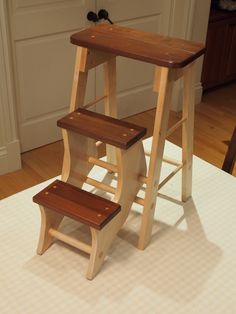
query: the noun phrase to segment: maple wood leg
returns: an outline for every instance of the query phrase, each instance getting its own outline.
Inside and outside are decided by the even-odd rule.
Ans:
[[[105,102],[105,115],[115,118],[117,118],[117,110],[116,89],[116,58],[113,58],[104,63],[104,94],[106,95]],[[108,144],[106,144],[106,148],[107,160],[109,163],[116,164],[116,158],[115,147]]]
[[[41,215],[41,225],[39,241],[37,249],[37,254],[42,255],[50,246],[53,243],[54,239],[49,233],[50,228],[57,229],[59,226],[64,216],[44,207],[45,206],[38,206],[40,207]]]
[[[119,217],[116,217],[111,220],[102,230],[97,230],[93,228],[90,228],[92,236],[92,245],[89,263],[86,278],[90,280],[92,280],[96,275],[99,271],[103,263],[109,249],[116,235],[119,228]]]
[[[139,141],[127,150],[116,149],[116,155],[118,171],[118,180],[116,192],[113,201],[121,205],[121,212],[115,217],[100,231],[95,229],[91,228],[92,238],[92,247],[87,276],[88,279],[93,279],[94,277],[99,271],[110,247],[116,235],[123,225],[127,218],[131,207],[138,192],[142,185],[138,179],[140,175],[146,176],[146,164],[142,141]]]
[[[156,203],[156,199],[158,190],[158,186],[160,178],[161,168],[168,123],[171,100],[171,96],[173,85],[173,81],[171,75],[171,70],[163,67],[158,69],[158,75],[155,76],[154,88],[159,91],[158,99],[157,104],[157,109],[154,127],[153,137],[152,144],[148,174],[144,204],[138,247],[140,249],[144,250],[150,241],[152,232],[152,228]]]
[[[86,90],[88,76],[88,72],[86,68],[86,64],[88,63],[88,49],[80,47],[77,48],[75,66],[74,71],[72,88],[70,106],[70,112],[74,111],[75,110],[84,106],[84,102],[85,98]]]
[[[182,174],[182,201],[187,201],[191,197],[192,191],[192,170],[193,148],[193,142],[194,120],[194,82],[195,84],[194,75],[194,63],[184,69],[183,83],[183,113],[182,111],[183,118],[187,118],[183,124],[182,129],[182,161],[183,165]]]

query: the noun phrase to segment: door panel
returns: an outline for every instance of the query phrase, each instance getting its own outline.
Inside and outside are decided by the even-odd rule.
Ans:
[[[119,117],[121,118],[153,108],[156,102],[156,95],[152,91],[152,85],[154,73],[154,66],[149,64],[121,57],[118,57],[117,64],[117,81]],[[169,19],[171,7],[171,0],[164,0],[158,1],[152,0],[148,2],[148,6],[141,0],[129,1],[97,0],[97,11],[102,8],[106,9],[109,13],[109,16],[112,21],[120,25],[143,30],[149,32],[154,32],[162,34],[168,34],[169,28]],[[96,94],[101,95],[103,90],[102,79],[102,73],[101,68],[96,72]],[[103,112],[103,108],[101,104],[97,108],[98,112]]]
[[[18,119],[18,126],[20,134],[21,146],[22,151],[26,151],[57,140],[61,139],[61,131],[56,125],[56,121],[63,115],[68,112],[71,90],[76,47],[70,44],[70,34],[88,25],[86,17],[88,11],[95,8],[94,1],[70,0],[65,1],[61,0],[10,0],[9,11],[15,63],[15,75]],[[89,75],[89,81],[86,101],[93,99],[95,95],[95,74],[93,70]]]
[[[97,7],[97,11],[100,9],[105,9],[109,12],[109,16],[111,20],[117,23],[126,22],[132,19],[136,19],[142,17],[146,17],[150,16],[161,15],[163,18],[162,22],[163,28],[168,27],[169,21],[169,17],[171,4],[172,0],[158,0],[160,1],[153,0],[149,0],[145,4],[145,1],[141,0],[128,0],[130,1],[122,0],[96,0]]]
[[[12,22],[11,27],[14,39],[15,40],[21,40],[27,38],[33,38],[37,36],[47,35],[73,30],[77,30],[87,25],[86,15],[89,10],[95,10],[95,0],[48,0],[9,0],[9,10]]]
[[[74,54],[74,50],[71,46],[68,50],[68,42],[67,44],[68,35],[63,33],[64,34],[50,36],[23,41],[16,42],[16,49],[17,67],[19,75],[19,90],[21,102],[21,110],[20,115],[23,122],[33,118],[63,109],[68,102],[72,80],[71,74],[73,70],[73,62],[67,62],[63,59],[66,55],[69,60],[73,60]],[[63,79],[67,76],[67,80]],[[57,88],[62,86],[64,88]]]
[[[56,126],[56,121],[68,111],[70,99],[75,53],[76,47],[70,44],[69,38],[70,34],[90,25],[87,21],[86,16],[88,11],[104,8],[108,10],[111,18],[115,23],[148,31],[168,34],[169,18],[172,0],[150,0],[147,6],[142,0],[125,1],[121,0],[85,0],[9,0],[8,7],[13,50],[18,124],[22,151],[26,151],[57,140],[61,138],[61,131]],[[155,106],[155,96],[152,92],[153,66],[143,63],[119,57],[118,64],[118,86],[119,116],[122,117],[146,110]],[[103,87],[101,83],[103,79],[100,69],[89,73],[89,82],[87,90],[86,103],[103,93]]]

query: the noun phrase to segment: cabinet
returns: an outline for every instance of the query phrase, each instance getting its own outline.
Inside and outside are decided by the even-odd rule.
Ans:
[[[216,9],[212,9],[210,13],[209,23],[207,36],[206,47],[206,51],[204,59],[202,75],[202,82],[204,90],[221,85],[236,79],[236,12],[229,12]]]

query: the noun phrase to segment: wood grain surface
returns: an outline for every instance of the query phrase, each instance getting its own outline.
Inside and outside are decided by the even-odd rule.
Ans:
[[[192,62],[204,53],[205,49],[203,44],[176,38],[168,37],[120,26],[104,24],[99,24],[99,25],[85,29],[71,36],[71,43],[80,46],[100,50],[121,56],[131,58],[166,67],[175,68],[181,68]]]
[[[123,149],[127,149],[135,143],[140,139],[146,134],[146,129],[142,127],[110,117],[83,109],[79,109],[58,120],[57,125],[61,128],[76,132],[83,135],[105,143],[110,144]]]
[[[121,209],[120,205],[105,199],[101,197],[80,189],[74,186],[56,179],[52,184],[51,184],[33,197],[33,201],[38,204],[42,205],[59,213],[74,219],[92,227],[99,230],[103,228],[114,216],[118,214]]]

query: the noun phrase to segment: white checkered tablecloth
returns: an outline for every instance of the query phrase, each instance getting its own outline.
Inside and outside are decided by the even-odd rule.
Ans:
[[[0,201],[0,314],[38,314],[109,313],[186,314],[236,314],[236,181],[234,177],[227,174],[194,156],[193,198],[183,205],[180,201],[180,173],[160,191],[175,199],[170,202],[164,197],[158,198],[152,241],[145,251],[136,250],[137,235],[140,225],[140,206],[134,206],[126,224],[120,232],[101,271],[92,282],[85,279],[88,262],[88,256],[64,244],[57,242],[42,256],[37,256],[35,251],[38,239],[40,224],[40,213],[37,205],[32,202],[32,196],[49,183],[49,181]],[[84,230],[82,226],[66,218],[61,228],[76,236],[80,236]],[[171,157],[176,158],[181,154],[180,149],[168,142],[165,149]],[[102,179],[104,173],[98,170],[93,173],[93,177]],[[147,139],[145,143],[146,149],[151,145]],[[170,170],[166,166],[162,175]]]

